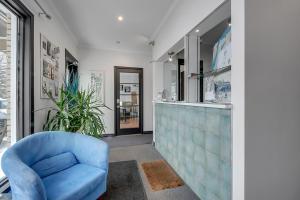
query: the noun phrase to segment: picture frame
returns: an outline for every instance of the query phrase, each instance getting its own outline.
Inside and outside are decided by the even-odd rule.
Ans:
[[[124,89],[125,94],[126,93],[130,93],[131,91],[131,86],[125,86]]]
[[[40,34],[40,69],[41,67],[40,80],[41,84],[40,85],[40,98],[43,99],[47,99],[49,98],[47,93],[51,93],[54,98],[57,98],[59,95],[59,51],[60,53],[59,47],[55,45],[50,41],[42,34]]]
[[[92,98],[95,101],[101,105],[105,105],[105,71],[99,70],[88,70],[84,72],[81,72],[79,75],[80,79],[79,84],[80,88],[86,90],[91,90],[95,91],[95,92]]]

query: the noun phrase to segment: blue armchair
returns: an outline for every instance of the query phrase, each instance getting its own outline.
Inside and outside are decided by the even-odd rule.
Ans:
[[[9,180],[13,199],[16,200],[95,200],[106,191],[106,186],[108,170],[108,145],[104,142],[95,138],[75,133],[55,132],[42,132],[27,137],[19,141],[7,150],[2,157],[2,168]]]

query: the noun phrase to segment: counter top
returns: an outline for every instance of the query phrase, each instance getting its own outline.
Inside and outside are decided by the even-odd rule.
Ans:
[[[191,106],[204,107],[213,108],[226,109],[230,109],[232,108],[232,104],[226,104],[210,103],[196,103],[180,102],[176,102],[160,101],[153,101],[153,103],[166,104],[176,105]]]

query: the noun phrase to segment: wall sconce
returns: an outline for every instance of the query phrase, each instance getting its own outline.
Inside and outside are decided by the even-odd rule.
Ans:
[[[174,52],[168,52],[169,58],[168,60],[170,61],[168,62],[172,62],[173,60],[173,58],[172,58],[174,54]]]

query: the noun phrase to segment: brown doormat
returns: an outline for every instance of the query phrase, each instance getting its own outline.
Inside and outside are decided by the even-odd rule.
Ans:
[[[152,190],[157,191],[165,189],[174,188],[181,186],[185,183],[181,180],[167,163],[163,160],[156,160],[158,161],[154,161],[141,164],[145,174],[151,186]]]

